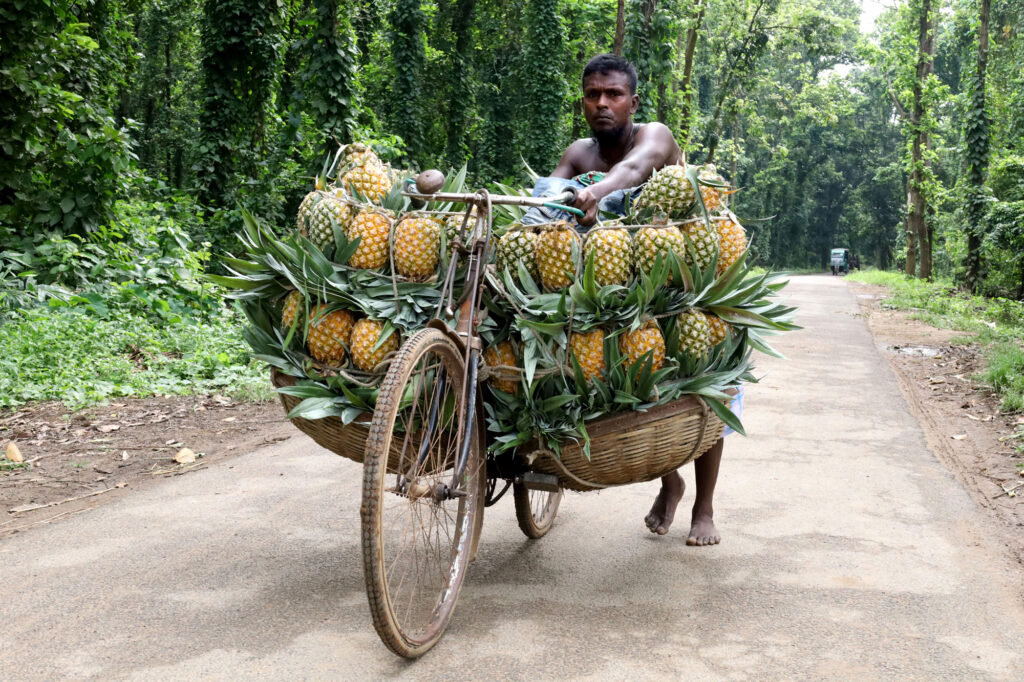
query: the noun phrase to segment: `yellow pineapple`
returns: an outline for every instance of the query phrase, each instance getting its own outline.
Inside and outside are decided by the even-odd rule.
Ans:
[[[519,264],[523,265],[534,279],[538,278],[537,261],[537,234],[528,228],[518,229],[518,226],[512,226],[499,238],[496,249],[496,259],[499,272],[508,267],[513,276],[517,276]]]
[[[654,207],[656,211],[670,216],[687,211],[696,201],[696,192],[691,182],[686,176],[686,169],[685,165],[669,165],[654,173],[648,181],[636,202],[636,209]]]
[[[281,318],[283,327],[285,331],[292,329],[297,323],[301,326],[304,322],[305,312],[305,300],[301,293],[297,290],[292,290],[286,297],[283,305]]]
[[[592,252],[594,253],[594,271],[595,282],[601,286],[612,284],[626,284],[631,276],[633,262],[633,249],[632,240],[627,230],[623,229],[597,229],[590,232],[587,237],[584,246],[585,257],[589,259]]]
[[[681,255],[686,263],[691,267],[696,264],[701,270],[708,267],[714,260],[718,250],[719,238],[717,231],[707,226],[703,219],[687,221],[683,226],[683,230],[688,237],[696,254],[696,263],[693,262],[688,249]]]
[[[645,353],[651,352],[652,371],[656,371],[664,365],[666,350],[664,338],[660,329],[652,319],[638,329],[624,332],[619,338],[619,349],[627,368],[635,365]]]
[[[677,327],[679,343],[679,350],[693,357],[704,357],[711,347],[710,336],[710,324],[704,313],[694,308],[689,308],[677,316]]]
[[[638,270],[649,274],[659,256],[665,258],[667,253],[672,250],[680,260],[685,260],[686,248],[686,241],[678,227],[672,226],[664,227],[645,227],[638,230],[634,240],[634,251]]]
[[[588,332],[571,334],[569,338],[570,351],[580,365],[584,376],[589,381],[596,377],[600,377],[605,368],[604,345],[604,330],[597,328]]]
[[[728,323],[719,316],[708,312],[704,312],[709,324],[710,336],[709,340],[712,347],[724,342],[728,338],[730,327]]]
[[[417,280],[425,280],[435,274],[439,258],[440,240],[442,225],[438,219],[424,214],[411,214],[402,218],[396,226],[394,238],[394,253],[395,267],[398,273],[406,277]]]
[[[741,226],[735,216],[730,212],[725,216],[715,219],[714,223],[720,239],[719,246],[718,274],[722,273],[740,257],[747,248],[747,238],[745,229]]]
[[[347,238],[353,242],[357,237],[361,241],[347,263],[350,267],[364,269],[375,269],[383,266],[389,261],[389,235],[392,223],[392,214],[385,210],[374,208],[363,208],[351,220],[346,231]]]
[[[449,214],[444,219],[444,227],[447,247],[449,255],[454,252],[454,241],[462,232],[463,245],[467,246],[473,232],[476,221],[476,208],[474,205],[471,209],[468,219],[463,212]],[[463,222],[465,218],[465,228],[463,232]]]
[[[344,147],[344,155],[345,165],[353,166],[369,162],[382,163],[377,154],[368,146],[362,143],[352,143]]]
[[[354,195],[357,193],[370,202],[380,203],[392,188],[393,183],[388,167],[383,164],[374,152],[363,145],[353,144],[346,149],[345,170],[337,184],[344,190]]]
[[[309,209],[308,218],[305,223],[300,225],[300,232],[321,249],[325,249],[334,242],[334,224],[344,231],[351,219],[352,211],[350,204],[343,198],[333,192],[325,191],[319,191]]]
[[[506,340],[487,347],[484,351],[484,361],[490,368],[501,367],[517,367],[518,363],[512,343]],[[488,381],[492,387],[505,392],[514,394],[518,393],[518,373],[511,370],[499,370],[494,373]]]
[[[384,359],[387,354],[396,351],[399,346],[399,337],[397,332],[393,332],[379,347],[375,348],[380,338],[384,326],[383,322],[368,318],[364,318],[357,321],[352,328],[350,337],[349,346],[353,362],[356,367],[367,372],[373,371]]]
[[[726,188],[709,186],[701,184],[700,189],[701,194],[706,210],[710,213],[725,207],[729,190]],[[698,176],[700,180],[705,181],[713,182],[717,184],[726,184],[724,177],[718,172],[714,164],[706,164],[700,171]]]
[[[328,304],[320,304],[312,312],[307,343],[311,354],[314,358],[328,365],[337,366],[344,362],[354,322],[353,314],[345,310],[339,309],[328,311]]]
[[[537,238],[536,253],[537,268],[543,287],[550,291],[560,290],[571,285],[575,279],[577,271],[576,254],[579,248],[580,238],[576,231],[570,227],[566,221],[559,221],[555,226],[541,231]]]

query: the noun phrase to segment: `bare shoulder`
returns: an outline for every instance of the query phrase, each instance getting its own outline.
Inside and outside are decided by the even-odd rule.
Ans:
[[[680,163],[682,158],[681,150],[671,130],[664,124],[656,121],[645,123],[638,133],[636,141],[638,146],[642,145],[648,149],[655,150],[659,159],[658,167],[665,165]]]
[[[596,143],[592,138],[581,138],[570,144],[563,154],[553,176],[569,178],[578,174],[594,170],[599,158]]]

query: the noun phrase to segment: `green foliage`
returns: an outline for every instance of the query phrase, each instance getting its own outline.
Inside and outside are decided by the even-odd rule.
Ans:
[[[0,8],[2,62],[0,71],[0,243],[41,230],[56,229],[63,233],[84,234],[108,220],[114,200],[125,192],[133,175],[128,133],[112,115],[112,92],[122,77],[127,56],[123,52],[121,20],[116,4],[98,3],[76,17],[63,3],[4,3]],[[83,22],[90,17],[97,22],[93,26]]]
[[[325,152],[350,141],[350,133],[356,124],[356,94],[354,88],[354,74],[356,63],[355,43],[352,28],[346,16],[342,13],[343,5],[340,0],[315,0],[315,21],[311,38],[303,44],[309,55],[303,73],[303,82],[308,103],[314,113],[317,124],[317,137],[323,140],[323,148]]]
[[[1019,344],[1007,343],[1000,343],[993,347],[989,353],[987,366],[981,377],[993,390],[1002,397],[1001,409],[1007,412],[1019,412],[1024,410],[1024,351]]]
[[[556,0],[530,0],[527,4],[528,23],[525,48],[520,65],[523,87],[522,129],[517,139],[519,150],[526,161],[533,169],[553,169],[567,141],[565,122],[565,102],[567,88],[562,59],[564,40],[564,31]]]
[[[421,83],[424,76],[425,52],[424,37],[425,16],[418,0],[396,0],[389,17],[392,33],[392,60],[393,76],[391,88],[391,128],[405,141],[407,154],[415,162],[424,163],[426,153],[423,126],[427,119],[421,101]]]
[[[248,361],[248,351],[241,339],[238,315],[227,309],[206,321],[157,322],[146,315],[128,310],[113,310],[103,316],[95,315],[96,309],[85,305],[73,308],[55,307],[23,311],[0,327],[0,407],[16,406],[30,401],[59,400],[73,409],[96,403],[111,397],[184,394],[196,392],[220,392],[247,398],[269,399],[265,369]]]
[[[245,181],[256,179],[267,149],[268,118],[274,114],[270,108],[277,79],[277,62],[281,46],[280,33],[282,17],[278,0],[205,0],[202,34],[202,56],[203,90],[200,123],[201,139],[196,150],[196,171],[200,201],[211,206],[230,206]]]

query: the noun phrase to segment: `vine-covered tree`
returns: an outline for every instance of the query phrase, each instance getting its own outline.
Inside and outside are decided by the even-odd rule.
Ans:
[[[522,77],[522,126],[517,137],[523,157],[537,173],[546,173],[553,169],[567,140],[565,124],[567,85],[563,65],[564,38],[557,0],[530,0],[527,4],[528,23],[525,48],[520,66]]]
[[[199,198],[209,206],[224,206],[234,195],[237,173],[252,180],[267,149],[268,120],[275,90],[282,18],[278,0],[205,0],[203,18],[202,47],[203,96],[196,170]]]
[[[116,95],[131,57],[126,51],[127,35],[120,7],[104,2],[88,9],[95,25],[89,25],[63,3],[25,3],[0,3],[0,173],[0,242],[10,243],[9,236],[42,235],[47,230],[84,234],[108,222],[114,201],[125,194],[133,177],[128,132],[115,120]]]
[[[396,0],[389,17],[392,34],[392,65],[393,73],[391,89],[392,104],[391,119],[392,130],[403,139],[408,157],[418,163],[423,163],[427,157],[425,145],[424,125],[427,118],[421,103],[422,80],[424,76],[425,54],[424,39],[425,17],[419,0]]]

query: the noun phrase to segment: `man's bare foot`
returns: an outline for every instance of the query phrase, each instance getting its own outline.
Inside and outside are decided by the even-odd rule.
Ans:
[[[675,512],[684,492],[685,485],[678,473],[674,472],[662,477],[662,487],[649,513],[645,518],[645,522],[650,531],[659,535],[666,535],[674,519]]]
[[[692,519],[691,526],[686,542],[687,545],[694,546],[702,546],[719,544],[721,539],[711,515],[695,512]]]

